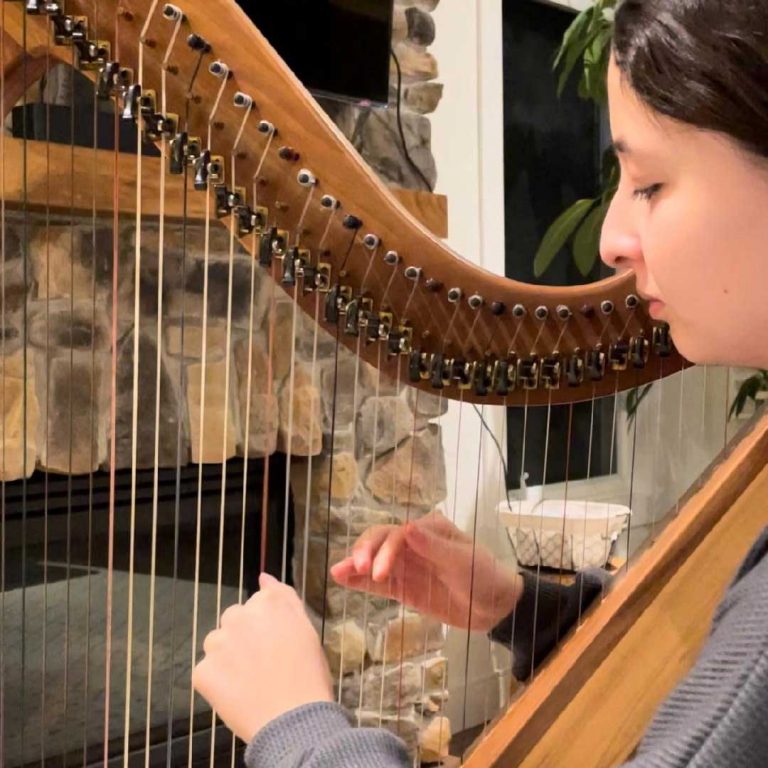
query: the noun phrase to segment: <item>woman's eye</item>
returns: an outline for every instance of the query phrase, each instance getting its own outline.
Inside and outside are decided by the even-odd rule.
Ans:
[[[651,200],[661,189],[663,184],[657,183],[647,187],[635,190],[633,194],[634,199]]]

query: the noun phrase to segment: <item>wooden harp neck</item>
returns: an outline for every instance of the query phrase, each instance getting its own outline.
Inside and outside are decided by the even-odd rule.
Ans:
[[[74,56],[98,83],[102,97],[114,100],[119,119],[135,121],[148,139],[162,145],[170,173],[181,173],[186,166],[199,195],[209,194],[211,215],[235,230],[240,241],[307,311],[314,314],[317,292],[322,292],[322,325],[371,364],[421,390],[479,404],[553,404],[579,401],[636,387],[679,370],[685,363],[673,348],[667,327],[652,321],[629,273],[581,287],[545,287],[528,285],[494,275],[465,260],[432,235],[399,204],[317,104],[234,1],[185,0],[180,21],[171,6],[148,0],[73,0],[67,3],[33,2],[7,4],[6,31],[30,52],[46,50],[52,29],[56,42],[51,55],[70,63]]]

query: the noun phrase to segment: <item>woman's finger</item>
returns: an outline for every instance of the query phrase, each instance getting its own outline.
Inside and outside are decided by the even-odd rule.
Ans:
[[[371,570],[371,576],[375,582],[381,582],[388,578],[391,574],[396,561],[402,550],[405,538],[405,528],[402,526],[392,528],[376,554],[373,563]]]
[[[390,525],[384,526],[375,526],[367,530],[361,535],[353,546],[352,551],[352,557],[356,570],[359,575],[365,575],[370,574],[373,562],[379,549],[391,531],[395,527]]]
[[[428,530],[451,540],[458,540],[467,542],[471,540],[469,536],[463,532],[439,511],[435,510],[413,522],[414,525],[423,530]]]

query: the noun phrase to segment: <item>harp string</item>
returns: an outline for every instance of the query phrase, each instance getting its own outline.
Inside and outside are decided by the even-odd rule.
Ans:
[[[476,482],[473,521],[472,546],[472,558],[469,577],[470,582],[469,589],[469,601],[467,634],[465,658],[464,681],[465,679],[462,713],[462,731],[467,729],[467,707],[470,682],[469,674],[470,666],[470,648],[473,616],[472,612],[474,596],[475,558],[477,543],[477,532],[480,509],[480,481],[482,470],[482,457],[483,435],[482,429],[480,429],[478,443]],[[481,406],[481,420],[484,416],[485,406]]]
[[[222,413],[221,480],[216,595],[216,627],[220,626],[222,595],[224,542],[225,532],[229,418],[231,363],[232,311],[235,244],[235,229],[234,224],[230,227],[229,242],[227,300],[227,310],[225,340],[225,361],[224,406]],[[230,158],[232,182],[232,187],[236,189],[237,171],[237,150],[251,111],[250,105],[246,111],[239,131],[233,145]],[[210,766],[213,768],[214,764],[216,733],[216,712],[212,708],[211,717]]]
[[[45,314],[45,358],[46,374],[44,416],[45,421],[44,450],[48,455],[49,441],[50,322],[50,181],[51,175],[50,152],[50,102],[46,99],[46,205],[45,209],[46,289]],[[47,627],[48,607],[48,546],[49,534],[48,477],[46,472],[44,484],[43,517],[43,590],[42,642],[41,697],[40,741],[41,762],[44,766],[46,754],[46,704],[47,647],[48,639]],[[41,90],[41,99],[45,98],[43,85],[51,71],[50,58],[50,37],[47,37],[45,56],[46,60],[45,73]]]
[[[184,405],[183,398],[179,398],[177,408],[176,462],[175,475],[173,565],[171,591],[170,677],[167,702],[166,747],[166,765],[170,768],[172,754],[174,715],[174,692],[176,676],[176,600],[178,584],[181,497],[181,467],[184,448],[183,438],[184,430]],[[184,162],[182,180],[181,262],[181,270],[179,282],[181,298],[180,333],[180,346],[182,357],[182,363],[179,367],[179,392],[185,392],[185,367],[184,363],[186,338],[186,281],[189,188],[189,164]],[[193,88],[200,71],[205,52],[204,48],[199,54],[186,91],[185,108],[183,123],[185,129],[189,125]]]
[[[198,463],[195,552],[195,574],[194,578],[191,656],[190,669],[194,668],[197,656],[197,646],[199,607],[202,524],[202,489],[203,479],[206,393],[207,385],[208,305],[210,251],[211,217],[211,191],[206,189],[205,197],[203,287],[202,310],[202,335],[198,440]],[[221,84],[208,118],[207,147],[211,147],[212,143],[213,124],[228,80],[228,69],[221,77]],[[192,768],[194,733],[194,702],[196,693],[193,686],[190,686],[188,752],[188,768]]]
[[[95,463],[94,432],[96,424],[95,411],[97,397],[96,392],[96,289],[97,251],[97,186],[98,164],[98,131],[99,103],[94,83],[94,103],[92,128],[94,137],[91,200],[92,204],[91,217],[91,289],[90,390],[89,394],[90,404],[88,437],[89,441],[89,458],[86,569],[86,609],[84,679],[83,684],[83,764],[87,761],[90,694],[91,628],[92,594],[92,578],[91,574],[93,537],[93,468]],[[98,31],[99,27],[98,5],[93,8],[94,29]]]
[[[400,676],[398,685],[396,729],[399,736],[400,730],[400,704],[402,693],[402,676],[404,649],[404,638],[406,617],[405,600],[405,563],[404,566],[402,589],[399,601],[400,633]],[[396,462],[400,445],[396,443],[392,456],[392,464],[393,470],[391,508],[390,517],[393,523],[397,524],[397,513],[395,509],[397,502],[397,479]],[[380,726],[383,719],[383,705],[386,671],[386,653],[389,642],[390,623],[387,621],[384,638],[384,655],[382,663],[379,722]],[[402,357],[398,355],[397,362],[396,385],[397,397],[395,404],[394,422],[397,426],[399,408],[402,404],[403,382],[401,376]],[[419,283],[418,278],[414,281],[401,315],[403,321],[407,318],[409,309],[417,293]],[[406,502],[406,526],[410,517],[411,491],[411,484],[409,481]],[[412,480],[415,453],[415,447],[412,446],[409,464],[409,474]],[[392,584],[393,576],[391,572],[388,579],[390,595],[392,592]]]
[[[405,603],[405,586],[407,582],[407,558],[404,558],[403,565],[403,593],[401,597],[401,613],[402,619],[400,631],[400,641],[399,645],[400,649],[397,702],[398,702],[397,713],[397,724],[398,734],[400,731],[400,713],[402,705],[403,674],[404,666],[405,642],[405,616],[406,612]],[[405,510],[405,525],[407,526],[410,522],[412,498],[411,493],[413,485],[413,475],[415,463],[415,445],[412,449],[409,464],[409,479],[408,483]],[[415,436],[417,422],[416,409],[414,409],[413,418],[413,427],[412,432]]]
[[[540,596],[542,559],[541,544],[543,538],[544,500],[546,492],[551,427],[552,405],[551,389],[548,398],[542,477],[541,497],[539,503],[541,510],[539,517],[539,540],[536,573],[536,583],[535,590],[531,648],[536,649],[536,644],[539,601]],[[535,654],[532,654],[530,674],[530,680],[535,677]]]
[[[163,319],[165,237],[165,210],[167,143],[166,135],[163,130],[160,141],[159,192],[157,303],[156,337],[154,429],[153,464],[152,515],[151,531],[147,667],[145,722],[145,768],[149,768],[153,669],[154,665],[154,648],[157,546],[158,511],[159,501],[159,446],[161,389],[162,383]],[[167,74],[172,52],[184,17],[179,17],[176,21],[161,64],[161,113],[167,115]],[[138,357],[134,358],[134,373],[138,368]]]
[[[352,406],[353,417],[351,431],[351,441],[353,454],[356,454],[357,446],[357,425],[359,382],[361,361],[361,349],[362,337],[358,335],[354,359],[355,363]],[[340,653],[338,691],[338,704],[342,703],[346,635],[347,613],[349,590],[345,585],[342,589],[343,594],[342,631]],[[364,296],[367,288],[367,282],[379,249],[377,245],[370,257],[368,266],[361,282],[359,296]],[[345,557],[349,556],[351,545],[351,510],[347,509],[347,520],[345,546]],[[364,608],[364,624],[367,618],[367,599]],[[362,691],[363,683],[361,670],[360,686]],[[365,638],[365,626],[363,636]]]
[[[281,580],[286,584],[288,577],[288,533],[289,529],[291,464],[293,452],[294,409],[295,405],[296,348],[298,320],[298,313],[299,279],[295,278],[293,287],[291,341],[291,350],[289,374],[288,421],[288,437],[286,447],[286,455],[283,516],[283,533],[281,567]],[[314,184],[309,190],[295,234],[295,240],[297,247],[300,241],[302,225],[313,196],[314,190]],[[283,258],[287,259],[292,258],[290,248]],[[311,454],[312,447],[310,442],[309,450]]]
[[[683,455],[683,424],[684,414],[685,392],[685,380],[686,376],[685,369],[682,369],[679,376],[680,387],[679,388],[679,395],[678,430],[677,441],[678,455]],[[679,515],[681,498],[682,498],[683,489],[678,485],[675,489],[676,502],[675,507],[675,516]]]
[[[133,651],[134,585],[136,516],[136,504],[138,449],[138,419],[141,315],[140,313],[141,287],[142,245],[143,159],[143,134],[140,123],[137,128],[136,185],[136,195],[134,267],[134,295],[132,393],[130,517],[129,550],[128,601],[125,697],[124,702],[124,730],[123,767],[128,768],[130,749],[130,721],[132,686]],[[158,0],[154,0],[139,36],[137,78],[137,83],[144,84],[144,53],[147,32],[152,22]]]
[[[312,494],[313,452],[310,450],[308,455],[304,510],[304,525],[303,540],[301,594],[303,603],[306,608],[307,601],[307,582],[309,547],[310,525]],[[320,317],[320,294],[316,289],[315,296],[312,354],[311,371],[311,380],[316,382],[316,372],[318,348]],[[309,442],[311,446],[314,441],[314,419],[310,419]],[[330,227],[330,217],[328,224]]]
[[[497,445],[500,454],[498,464],[497,494],[498,502],[495,507],[494,518],[495,537],[497,541],[503,541],[505,537],[505,532],[502,524],[500,508],[503,499],[507,493],[504,454],[502,446],[505,446],[506,428],[506,409],[502,412],[500,440]],[[505,671],[499,659],[499,652],[493,640],[489,636],[488,640],[489,662],[492,668],[498,687],[498,705],[500,709],[506,706],[507,696],[504,686]],[[496,606],[498,575],[498,560],[494,557],[492,574],[491,593],[491,605]],[[486,732],[491,719],[489,712],[490,707],[489,703],[492,693],[489,689],[485,700],[486,704],[482,730]]]
[[[240,530],[240,543],[238,581],[238,602],[243,603],[245,598],[244,589],[245,557],[245,541],[248,506],[248,470],[250,451],[250,433],[252,398],[253,339],[256,277],[256,257],[250,259],[249,310],[249,319],[247,349],[246,397],[246,409],[244,430],[243,465],[243,485]],[[235,768],[236,752],[236,738],[232,733],[231,746],[231,768]],[[258,235],[255,229],[252,236],[252,253],[257,253]],[[267,403],[267,415],[271,406]],[[253,197],[255,201],[255,188]]]
[[[381,377],[382,353],[381,344],[377,344],[377,358],[373,418],[372,431],[372,450],[370,474],[374,473],[376,468],[378,429],[378,410],[381,387]],[[364,686],[363,681],[365,670],[365,654],[363,654],[360,667],[360,685],[358,699],[357,728],[361,727],[364,698]],[[367,637],[368,623],[368,614],[370,602],[370,593],[366,590],[363,597],[363,637]],[[381,722],[381,713],[379,718]]]
[[[267,401],[271,403],[274,389],[273,376],[274,342],[276,313],[276,267],[273,261],[270,267],[271,280],[269,284],[270,295],[268,333],[267,368]],[[269,499],[270,451],[265,451],[262,487],[261,512],[260,567],[262,571],[267,571],[267,550]],[[261,173],[276,133],[274,126],[269,125],[266,142],[255,174],[253,178],[253,190],[254,206],[258,205],[258,186],[262,182]],[[268,228],[265,232],[261,233],[261,237],[268,237]]]
[[[73,425],[74,336],[74,297],[75,293],[74,270],[74,258],[70,258],[70,296],[70,331],[68,409],[68,452],[66,534],[66,588],[64,638],[64,730],[68,730],[69,712],[69,677],[71,598],[71,551],[73,443],[74,436]],[[74,255],[75,235],[74,203],[75,177],[75,78],[71,74],[70,99],[70,184],[71,193],[70,206],[70,230],[69,239],[70,253]],[[71,61],[71,72],[75,72],[77,65],[76,51],[73,46]],[[26,390],[27,368],[25,364],[24,371],[25,390]],[[67,755],[65,748],[64,760],[66,763]],[[25,290],[25,314],[27,295]]]
[[[5,455],[6,435],[5,340],[5,274],[6,252],[6,170],[5,129],[0,131],[0,362],[2,378],[0,385],[0,405],[2,409],[2,444],[0,448],[0,467],[2,474],[0,484],[0,764],[5,764],[5,663],[5,643],[6,633],[5,624],[6,604],[5,591],[6,573],[6,558]],[[5,70],[6,52],[5,47],[6,35],[0,31],[0,108],[0,114],[5,120]],[[6,29],[5,16],[5,1],[0,6],[0,28]]]
[[[324,563],[323,574],[323,587],[321,629],[320,635],[321,644],[325,645],[326,627],[328,611],[327,607],[329,583],[330,553],[331,519],[336,423],[338,396],[340,348],[340,340],[342,332],[338,318],[336,323],[333,359],[334,361],[333,385],[331,407],[331,424],[328,469],[328,488],[326,500],[326,522]],[[357,235],[353,233],[342,264],[346,264],[348,258],[354,247]]]
[[[112,274],[112,312],[110,341],[111,345],[110,398],[109,432],[112,437],[110,444],[109,479],[109,517],[106,613],[105,664],[105,704],[103,742],[103,759],[105,766],[109,759],[109,727],[111,688],[111,662],[113,619],[112,614],[114,594],[114,551],[116,491],[116,426],[117,374],[118,288],[119,249],[119,185],[120,181],[119,146],[119,116],[117,99],[115,97],[114,131],[113,203]],[[119,9],[115,10],[115,59],[120,61],[120,36]]]
[[[383,719],[384,697],[387,663],[387,653],[389,646],[390,621],[386,620],[383,643],[383,649],[379,709],[379,727],[382,727]],[[393,471],[389,518],[392,524],[397,524],[396,497],[397,472],[395,470],[397,458],[400,447],[396,442],[392,455],[392,463]],[[401,358],[397,357],[396,386],[396,396],[394,414],[394,423],[397,424],[403,384],[401,378]],[[402,606],[404,598],[401,594],[398,612],[402,624],[404,624],[405,610]],[[393,576],[391,572],[388,578],[389,589],[388,593],[393,594],[392,586]],[[400,727],[398,710],[397,723],[398,733]],[[415,282],[411,292],[411,298],[416,288]],[[387,610],[391,602],[388,598],[386,602]],[[410,297],[402,316],[405,316]]]
[[[566,442],[565,478],[564,482],[562,523],[558,583],[563,584],[564,567],[565,547],[567,524],[567,515],[568,495],[570,476],[570,465],[571,447],[573,424],[573,403],[568,404],[568,422]],[[556,622],[556,626],[560,627],[560,614],[562,597],[558,595]],[[558,643],[560,638],[558,629],[557,639]]]
[[[593,384],[590,412],[590,423],[588,443],[586,481],[588,485],[592,476],[592,466],[595,420],[596,400],[594,384]],[[584,521],[582,535],[582,546],[581,561],[582,565],[586,562],[586,557],[587,521],[589,514],[589,501],[585,502]],[[577,626],[581,626],[582,621],[584,589],[584,583],[582,578],[579,584],[579,598],[578,605]]]
[[[632,426],[632,451],[631,455],[629,485],[628,502],[627,506],[630,511],[627,520],[626,545],[626,557],[625,572],[628,570],[632,559],[632,549],[631,545],[632,525],[633,521],[631,511],[633,508],[635,485],[635,471],[637,455],[638,417],[636,413]],[[636,383],[635,392],[639,392]]]
[[[338,680],[338,705],[342,703],[345,651],[346,629],[348,601],[349,590],[344,586],[343,591],[343,607],[342,614],[339,669]],[[362,338],[358,336],[356,345],[354,379],[353,388],[351,442],[353,454],[356,450],[356,443],[357,405],[360,365],[361,344]],[[346,516],[345,558],[349,555],[351,544],[351,513],[347,507]],[[359,293],[363,296],[364,286]]]
[[[20,676],[21,682],[20,711],[22,720],[20,738],[22,755],[25,754],[26,724],[26,688],[25,684],[27,655],[26,638],[27,587],[26,582],[27,536],[27,483],[26,479],[27,463],[26,449],[27,443],[27,411],[28,407],[26,386],[22,385],[22,488],[21,563],[21,609]],[[27,47],[27,20],[24,14],[22,25],[23,70],[24,90],[22,98],[22,106],[24,111],[23,124],[22,177],[22,207],[23,213],[22,236],[24,284],[26,285],[28,276],[29,236],[28,185],[28,165],[27,110],[28,60],[26,55]],[[27,363],[27,317],[25,293],[22,321],[22,380],[26,381]]]

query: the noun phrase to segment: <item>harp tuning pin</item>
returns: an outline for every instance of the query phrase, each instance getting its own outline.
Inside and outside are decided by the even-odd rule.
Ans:
[[[184,15],[180,8],[172,4],[168,3],[164,5],[163,12],[163,17],[168,20],[178,23],[184,19]]]
[[[471,309],[475,310],[479,310],[485,303],[484,298],[478,294],[474,294],[468,298],[468,303]]]
[[[298,152],[293,148],[288,146],[284,146],[279,149],[278,154],[279,158],[288,162],[294,162],[299,160],[300,156]]]
[[[443,284],[438,280],[434,278],[428,278],[425,284],[425,288],[432,293],[437,293],[443,288]]]
[[[240,91],[238,91],[235,95],[233,100],[235,107],[247,109],[253,107],[253,100],[251,96]]]
[[[393,250],[389,250],[384,256],[384,262],[391,266],[396,266],[400,262],[400,258],[399,253]]]
[[[230,71],[228,65],[220,60],[215,60],[209,67],[209,73],[220,79],[228,79],[230,75]]]
[[[260,133],[265,134],[275,134],[276,132],[275,126],[270,122],[265,120],[261,120],[259,124],[258,129]]]
[[[612,314],[614,310],[614,303],[609,300],[603,300],[600,305],[601,312],[606,316]]]
[[[317,178],[310,170],[306,169],[302,169],[298,174],[297,179],[299,184],[304,187],[313,187],[317,185]]]
[[[42,12],[42,5],[41,0],[26,0],[25,8],[28,14],[37,15]]]
[[[371,233],[365,235],[363,239],[363,243],[365,247],[369,250],[373,251],[379,246],[381,241],[378,235]]]
[[[633,294],[629,294],[625,300],[625,304],[626,308],[631,310],[635,309],[639,305],[640,301],[637,295]]]
[[[541,305],[536,308],[534,315],[538,320],[542,321],[548,318],[549,314],[549,310],[545,305]]]
[[[331,210],[337,210],[340,206],[339,201],[334,197],[330,195],[324,195],[321,199],[321,205],[325,208]]]
[[[410,266],[405,269],[404,274],[406,278],[414,282],[420,280],[423,271],[420,267]]]
[[[583,316],[589,319],[593,317],[595,313],[595,310],[593,306],[588,304],[586,304],[581,307],[580,311]]]
[[[496,301],[491,304],[491,311],[494,316],[500,316],[504,314],[506,310],[506,305],[502,302]]]
[[[463,293],[460,288],[457,287],[449,289],[447,296],[449,302],[455,304],[461,300]]]
[[[525,306],[519,303],[514,305],[512,312],[514,317],[518,319],[525,317],[527,313]]]
[[[191,50],[205,54],[209,53],[211,50],[211,46],[204,38],[197,34],[193,33],[187,37],[187,44]]]
[[[362,220],[352,214],[348,214],[345,218],[344,216],[343,225],[346,229],[353,230],[359,230],[363,224]]]
[[[556,309],[556,313],[561,320],[566,321],[570,319],[572,315],[570,308],[566,305],[559,305]]]

